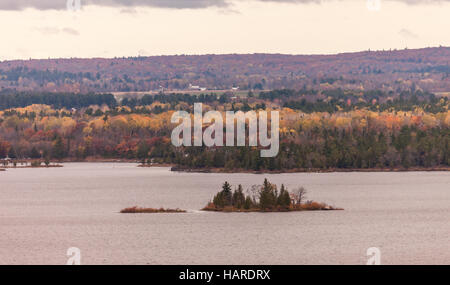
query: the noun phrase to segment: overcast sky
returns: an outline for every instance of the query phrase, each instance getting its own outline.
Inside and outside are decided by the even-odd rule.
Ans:
[[[387,49],[416,48],[444,45],[450,47],[450,1],[409,0],[212,0],[82,0],[79,8],[76,0],[69,7],[66,0],[0,0],[0,60],[13,59],[72,57],[102,57],[152,55],[230,53],[270,53],[315,54]]]

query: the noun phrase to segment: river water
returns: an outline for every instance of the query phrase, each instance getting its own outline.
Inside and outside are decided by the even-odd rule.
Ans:
[[[345,173],[256,174],[230,174],[174,173],[167,168],[138,168],[136,164],[114,163],[67,163],[63,168],[37,169],[10,169],[0,173],[0,264],[64,264],[68,261],[67,249],[74,246],[81,250],[81,264],[365,264],[369,258],[366,254],[368,247],[380,248],[382,264],[450,264],[450,172]],[[241,184],[246,188],[263,182],[264,177],[277,184],[283,183],[290,189],[299,186],[307,187],[309,199],[344,208],[344,211],[273,213],[215,213],[199,211],[219,190],[225,179],[233,185]],[[179,208],[189,211],[184,214],[119,214],[121,208],[135,206]]]

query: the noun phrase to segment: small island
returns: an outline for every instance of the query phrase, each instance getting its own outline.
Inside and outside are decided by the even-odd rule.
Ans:
[[[121,210],[120,213],[187,213],[185,212],[187,211],[176,208],[178,209],[166,209],[162,208],[158,209],[150,208],[143,208],[135,206],[135,207],[126,208]]]
[[[242,185],[240,185],[232,192],[232,186],[226,181],[222,186],[222,190],[215,195],[213,199],[202,211],[227,212],[282,212],[305,211],[318,211],[343,210],[343,209],[306,199],[307,190],[303,187],[299,187],[290,192],[286,187],[282,184],[279,192],[277,185],[270,183],[266,178],[262,185],[253,185],[248,191],[248,195],[244,194]],[[135,206],[121,210],[120,213],[186,213],[186,210],[176,209],[169,209],[161,208],[157,209],[151,208],[143,208]]]
[[[343,210],[342,208],[338,208],[322,203],[306,200],[306,196],[307,190],[303,187],[299,187],[291,192],[282,184],[279,192],[276,185],[271,183],[265,178],[263,185],[254,185],[248,190],[249,195],[244,194],[242,185],[239,185],[233,193],[231,185],[227,182],[223,184],[222,189],[203,210],[206,211],[233,212],[280,212],[303,211],[334,210]]]

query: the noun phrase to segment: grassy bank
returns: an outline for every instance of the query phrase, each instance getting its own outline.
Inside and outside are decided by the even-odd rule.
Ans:
[[[203,211],[224,212],[285,212],[308,211],[324,211],[339,210],[343,210],[342,208],[338,208],[322,203],[312,201],[307,203],[299,205],[291,205],[288,207],[278,207],[263,209],[255,207],[247,209],[243,208],[238,208],[231,206],[222,207],[218,207],[213,203],[209,203],[206,207],[202,209]]]
[[[151,208],[143,208],[135,206],[135,207],[126,208],[121,210],[120,213],[184,213],[187,211],[176,208],[178,209],[167,209],[161,208],[157,209]]]

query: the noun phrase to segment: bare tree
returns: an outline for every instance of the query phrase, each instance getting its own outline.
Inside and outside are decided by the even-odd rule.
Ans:
[[[294,201],[293,200],[294,204],[300,205],[306,198],[307,190],[303,187],[298,187],[292,191],[291,197]]]
[[[258,199],[257,198],[259,197],[262,187],[262,185],[252,185],[247,191],[248,194],[252,199],[255,204],[258,203]]]

